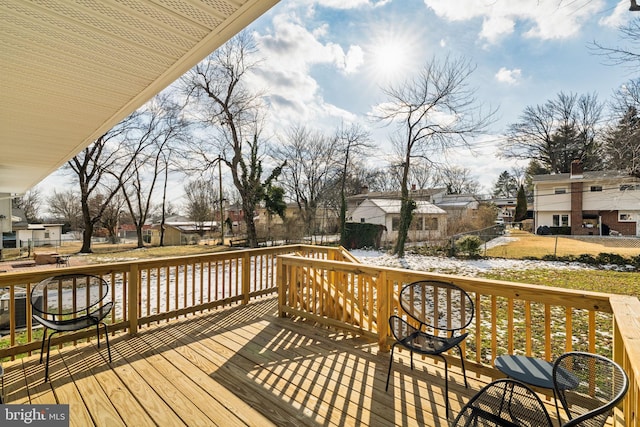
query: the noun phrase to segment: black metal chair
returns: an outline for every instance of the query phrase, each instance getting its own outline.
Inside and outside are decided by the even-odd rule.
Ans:
[[[569,420],[563,427],[578,426],[584,427],[603,426],[615,406],[624,398],[629,386],[629,380],[623,369],[616,363],[609,359],[599,355],[582,352],[569,352],[561,355],[554,363],[553,378],[556,395],[563,407]]]
[[[100,324],[104,327],[105,338],[110,362],[111,358],[107,326],[103,320],[113,308],[113,301],[106,302],[109,290],[109,284],[98,276],[82,274],[66,274],[48,278],[38,283],[31,291],[32,317],[44,327],[40,357],[40,363],[42,363],[45,339],[47,344],[45,375],[45,381],[48,381],[48,373],[51,338],[55,333],[76,331],[95,326],[96,330],[98,347],[100,347]],[[47,330],[53,330],[47,337]]]
[[[477,427],[500,426],[538,427],[553,426],[551,419],[540,397],[529,387],[523,383],[512,379],[500,379],[489,384],[480,390],[461,410],[453,422],[452,427],[462,427],[473,426]]]
[[[463,355],[459,344],[467,337],[468,333],[460,333],[473,321],[474,311],[474,305],[472,300],[466,292],[454,284],[438,281],[419,281],[404,286],[400,293],[399,298],[402,309],[408,316],[406,320],[400,316],[392,315],[389,319],[390,329],[396,341],[392,346],[386,386],[387,391],[392,367],[394,350],[397,344],[409,350],[411,359],[411,369],[413,369],[413,352],[423,355],[439,356],[444,362],[445,372],[445,398],[447,417],[449,412],[448,391],[448,366],[447,361],[443,354],[453,348],[457,348],[459,353],[466,387],[468,387]]]

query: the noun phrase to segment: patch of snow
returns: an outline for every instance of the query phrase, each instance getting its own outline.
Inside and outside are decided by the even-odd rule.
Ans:
[[[532,260],[521,260],[494,258],[472,259],[464,259],[406,254],[404,258],[399,258],[395,255],[388,254],[381,251],[363,249],[350,251],[353,255],[365,264],[396,268],[400,268],[449,274],[458,274],[472,276],[493,270],[514,270],[535,269],[539,268],[546,269],[570,270],[593,269],[595,268],[585,264],[574,262],[567,262]]]

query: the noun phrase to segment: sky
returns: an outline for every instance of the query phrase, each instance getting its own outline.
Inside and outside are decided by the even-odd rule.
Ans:
[[[508,125],[516,122],[526,107],[543,104],[560,93],[595,94],[601,102],[608,100],[615,89],[634,76],[629,69],[608,65],[589,47],[594,41],[607,46],[620,45],[619,27],[640,14],[629,12],[628,0],[330,0],[282,0],[247,29],[254,34],[262,61],[252,83],[269,94],[269,121],[273,135],[297,123],[332,134],[339,123],[358,123],[370,130],[377,148],[369,160],[371,166],[383,166],[390,160],[393,152],[389,139],[395,127],[382,125],[371,118],[377,106],[386,101],[382,88],[401,83],[412,76],[434,58],[441,61],[446,57],[464,58],[476,67],[469,80],[471,86],[477,88],[476,98],[486,108],[497,108],[497,118],[486,134],[472,141],[473,151],[462,149],[449,153],[444,160],[452,164],[468,168],[488,194],[501,171],[510,169],[516,162],[495,157]],[[181,181],[174,184],[173,192],[181,192]],[[56,178],[51,176],[42,185],[50,185]]]

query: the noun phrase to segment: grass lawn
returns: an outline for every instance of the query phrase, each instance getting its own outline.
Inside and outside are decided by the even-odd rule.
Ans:
[[[541,236],[526,232],[517,230],[509,230],[507,237],[511,237],[517,240],[504,245],[494,247],[487,250],[486,256],[496,257],[520,259],[527,257],[534,257],[541,258],[546,255],[552,255],[561,256],[589,254],[595,256],[601,253],[614,253],[625,257],[640,256],[640,238],[636,247],[620,247],[602,244],[594,242],[588,242],[560,236]],[[610,242],[615,244],[615,239]]]

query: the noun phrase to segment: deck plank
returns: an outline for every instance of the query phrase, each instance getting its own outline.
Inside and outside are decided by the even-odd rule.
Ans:
[[[70,403],[71,425],[118,425],[137,426],[163,425],[297,426],[317,427],[350,426],[449,426],[445,414],[443,365],[416,358],[415,369],[410,370],[408,352],[395,352],[390,390],[384,391],[390,353],[380,353],[376,344],[354,334],[318,327],[311,321],[277,317],[277,299],[266,298],[243,306],[232,306],[168,322],[146,326],[133,338],[121,333],[111,339],[112,363],[107,363],[105,348],[97,350],[94,341],[51,351],[51,383],[43,383],[44,366],[38,363],[38,355],[5,364],[8,403]],[[454,366],[450,371],[449,397],[453,416],[468,399],[491,379],[468,371],[470,389],[465,389],[460,369]],[[550,401],[549,412],[555,412]]]
[[[245,425],[253,427],[270,426],[276,425],[266,418],[247,403],[232,393],[210,376],[211,371],[218,368],[210,364],[205,362],[198,352],[193,351],[189,346],[178,346],[180,347],[163,352],[163,356],[173,364],[183,375],[187,375],[192,380],[201,387],[201,392],[206,393],[215,399],[228,410],[241,420]],[[166,334],[154,334],[149,344],[152,345],[172,345],[176,342]]]
[[[161,397],[172,409],[185,424],[190,425],[209,425],[211,420],[184,395],[178,386],[180,385],[166,380],[161,373],[155,368],[154,363],[157,358],[152,354],[148,355],[144,354],[146,346],[140,337],[135,337],[120,342],[121,347],[128,346],[132,351],[127,352],[136,356],[126,356],[129,363],[148,383],[157,395]]]
[[[130,347],[120,343],[127,337],[120,337],[112,341],[111,349],[113,362],[111,366],[114,372],[121,382],[131,394],[135,398],[135,402],[143,409],[142,413],[135,415],[138,417],[146,418],[155,425],[185,426],[186,425],[163,399],[155,393],[153,388],[130,364],[130,359],[125,356],[128,355],[132,358],[138,357]],[[132,406],[125,408],[119,408],[120,412],[133,410]],[[127,419],[133,415],[123,415],[123,419]]]

